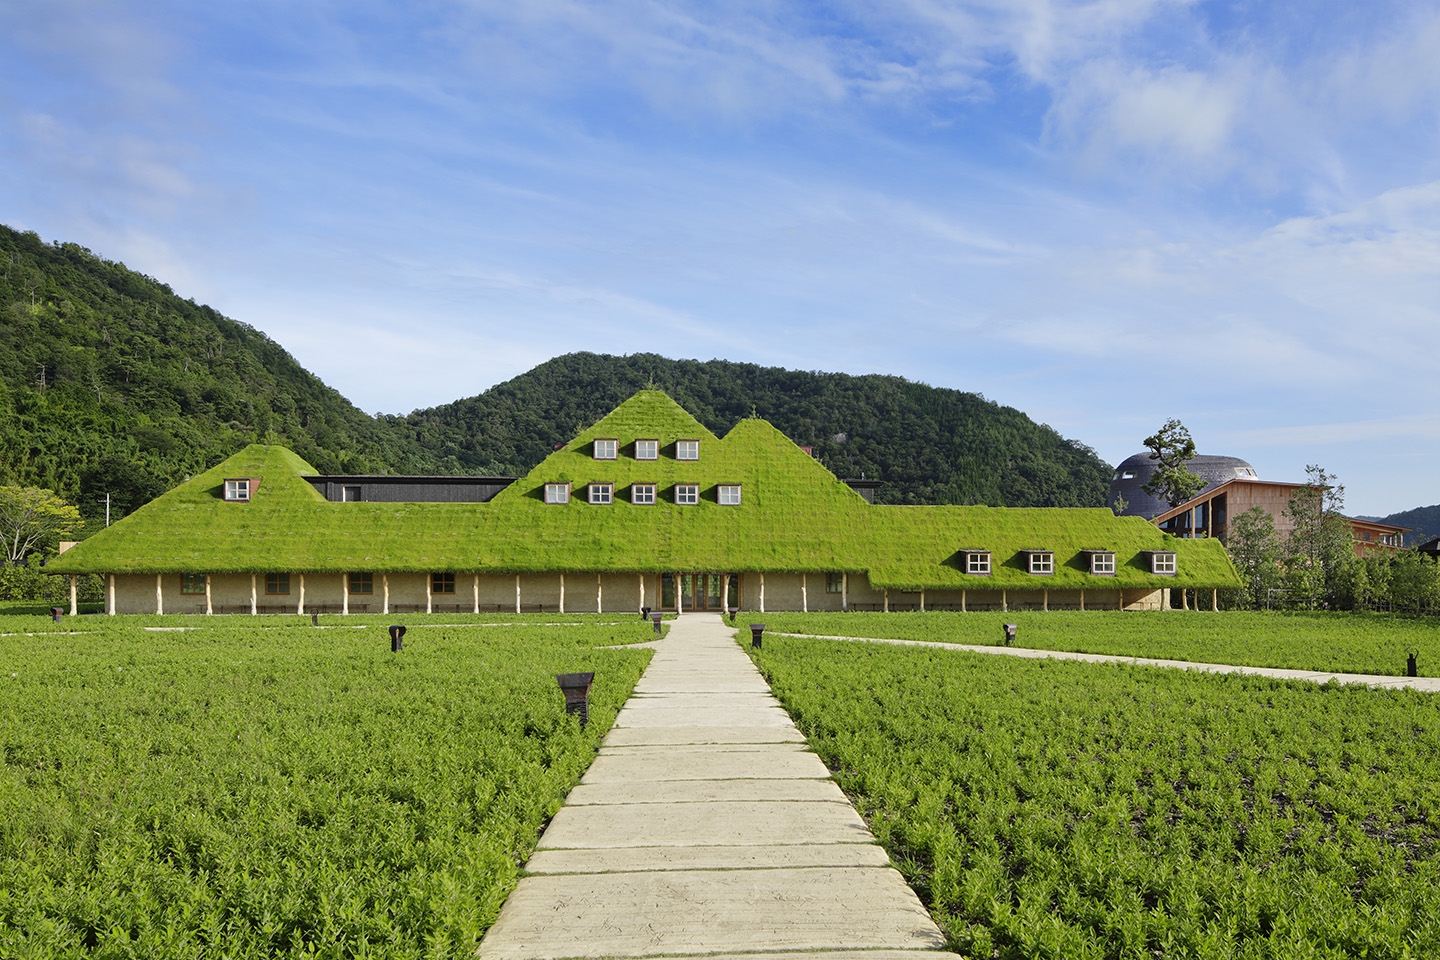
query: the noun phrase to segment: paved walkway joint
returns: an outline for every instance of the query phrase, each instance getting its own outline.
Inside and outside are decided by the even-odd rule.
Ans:
[[[718,615],[690,614],[675,622],[602,745],[596,760],[545,831],[523,877],[479,947],[484,960],[557,960],[561,958],[714,956],[776,960],[915,960],[948,956],[943,936],[789,718]]]

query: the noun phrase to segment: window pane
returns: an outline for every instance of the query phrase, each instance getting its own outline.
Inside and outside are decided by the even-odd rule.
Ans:
[[[594,441],[594,459],[616,459],[617,451],[617,441],[613,439],[598,439]]]
[[[371,594],[373,591],[373,573],[363,572],[365,573],[351,573],[348,575],[349,579],[349,592],[353,594]]]
[[[635,447],[635,457],[639,460],[654,460],[658,459],[658,440],[637,440]]]
[[[698,460],[698,441],[677,441],[677,459],[682,460]]]

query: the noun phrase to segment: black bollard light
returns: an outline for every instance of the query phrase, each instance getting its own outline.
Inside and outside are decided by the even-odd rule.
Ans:
[[[1005,645],[1009,646],[1013,644],[1016,638],[1017,630],[1017,624],[1008,623],[1003,625],[1004,633],[1004,639]]]
[[[581,673],[556,674],[557,682],[564,696],[567,715],[578,714],[582,728],[588,724],[588,693],[594,677],[594,672]]]
[[[1418,666],[1417,661],[1418,653],[1418,649],[1412,648],[1407,651],[1407,660],[1406,677],[1418,678]]]
[[[657,611],[650,615],[653,625],[654,631],[657,636],[661,634],[662,613]]]
[[[317,627],[319,626],[318,619],[318,613],[312,613],[312,625]]]
[[[391,647],[392,653],[397,653],[402,651],[403,647],[403,638],[406,632],[406,627],[402,625],[393,625],[388,628],[391,641]]]
[[[650,616],[650,612],[652,608],[645,606],[641,606],[640,611],[642,620],[648,620]]]
[[[63,607],[51,607],[50,612],[53,622],[61,624],[64,613]]]
[[[766,628],[766,624],[762,623],[751,623],[749,625],[752,635],[752,648],[757,649],[762,649],[762,641],[763,633]]]
[[[728,613],[731,624],[734,624],[735,620],[738,610],[733,608],[728,611]]]

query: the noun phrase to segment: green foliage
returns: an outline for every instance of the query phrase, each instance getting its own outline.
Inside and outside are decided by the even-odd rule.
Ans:
[[[32,487],[0,486],[0,537],[3,541],[4,560],[11,564],[23,561],[33,553],[55,549],[59,541],[73,535],[83,524],[78,509],[50,490]]]
[[[290,355],[258,331],[175,295],[168,286],[101,258],[74,244],[45,244],[36,235],[0,228],[0,482],[46,487],[79,504],[89,519],[104,518],[103,495],[113,493],[112,514],[118,517],[173,484],[201,472],[257,439],[273,435],[328,472],[422,471],[436,464],[397,430],[362,413],[298,365]]]
[[[763,652],[751,652],[775,692],[958,950],[966,956],[999,958],[1235,958],[1352,957],[1421,958],[1440,953],[1440,804],[1432,785],[1440,779],[1440,710],[1433,695],[1194,674],[1171,670],[1023,660],[919,649],[768,637]]]
[[[1079,509],[870,505],[764,420],[744,418],[721,440],[660,391],[641,391],[487,503],[330,503],[300,477],[311,468],[287,449],[255,445],[55,560],[55,572],[236,572],[277,570],[340,572],[349,570],[501,572],[508,573],[705,571],[773,572],[868,571],[873,585],[897,588],[1036,588],[1017,551],[1038,546],[1056,552],[1057,570],[1040,587],[1154,587],[1142,549],[1176,549],[1180,572],[1164,586],[1235,586],[1235,575],[1218,541],[1176,540],[1139,518],[1115,518],[1107,508]],[[655,461],[593,459],[591,440],[616,438],[625,451],[639,438],[658,438],[665,452]],[[996,552],[993,576],[975,579],[961,572],[956,550],[980,546]],[[226,477],[260,477],[263,481],[249,504],[223,503],[218,494]],[[1087,572],[1082,549],[1114,549],[1119,563],[1116,576],[1099,582]],[[601,506],[584,503],[583,486],[591,482],[614,482],[617,502]],[[567,505],[544,504],[541,490],[547,482],[571,482],[577,493]],[[632,482],[657,483],[658,503],[643,506],[627,502]],[[699,504],[675,505],[671,488],[679,481],[701,486]],[[742,484],[743,504],[725,507],[716,502],[715,484]],[[671,453],[678,438],[700,441],[699,461],[678,461]]]
[[[1281,586],[1284,576],[1283,549],[1272,515],[1259,505],[1230,519],[1225,547],[1244,585],[1231,599],[1233,605],[1243,609],[1258,610],[1269,608],[1272,591]]]
[[[1184,464],[1196,456],[1196,447],[1187,428],[1177,419],[1171,418],[1155,434],[1145,439],[1144,444],[1150,451],[1149,458],[1158,462],[1155,472],[1142,488],[1146,493],[1164,499],[1172,508],[1195,497],[1205,486],[1206,481],[1186,468]]]
[[[1440,637],[1433,623],[1415,618],[1363,613],[1049,611],[997,613],[902,612],[882,613],[766,613],[768,629],[780,632],[996,646],[1003,644],[1002,623],[1018,624],[1017,646],[1025,648],[1249,666],[1398,676],[1404,673],[1406,650],[1418,649],[1422,671],[1440,674]]]
[[[1314,608],[1321,605],[1340,607],[1353,605],[1353,598],[1347,596],[1346,583],[1355,562],[1354,540],[1349,520],[1343,516],[1344,488],[1335,477],[1314,464],[1306,467],[1307,482],[1292,495],[1285,509],[1285,516],[1293,526],[1285,542],[1284,574],[1286,586],[1292,599]]]
[[[903,504],[978,504],[1018,506],[1103,506],[1111,470],[1091,449],[1033,421],[1019,411],[990,402],[977,394],[936,388],[895,377],[806,372],[722,361],[669,360],[654,354],[615,356],[578,353],[556,358],[478,396],[410,414],[400,422],[414,440],[476,472],[523,473],[638,390],[663,389],[718,436],[756,413],[797,444],[813,447],[815,457],[839,477],[882,479],[879,502]]]
[[[650,656],[649,651],[597,649],[596,645],[649,639],[647,625],[492,628],[449,626],[410,630],[403,654],[392,655],[383,626],[360,630],[254,624],[249,618],[211,619],[185,632],[144,632],[142,620],[94,617],[52,628],[28,618],[31,636],[0,639],[0,953],[6,957],[266,958],[280,956],[472,957],[542,828],[584,770]],[[566,717],[553,674],[595,669],[588,730]]]

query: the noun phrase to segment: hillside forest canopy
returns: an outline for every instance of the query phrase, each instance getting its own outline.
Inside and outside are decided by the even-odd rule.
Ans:
[[[71,243],[46,243],[38,235],[0,229],[0,483],[51,489],[80,508],[90,532],[103,524],[106,494],[114,519],[257,440],[284,443],[324,473],[521,474],[637,390],[651,385],[664,389],[718,434],[758,412],[840,475],[882,480],[878,500],[893,503],[977,503],[1020,506],[1097,506],[1103,504],[1110,470],[1089,447],[977,394],[936,388],[895,377],[803,372],[722,361],[671,360],[651,353],[621,357],[582,353],[559,357],[477,396],[404,415],[367,415],[310,373],[266,334],[176,294],[169,286]]]

